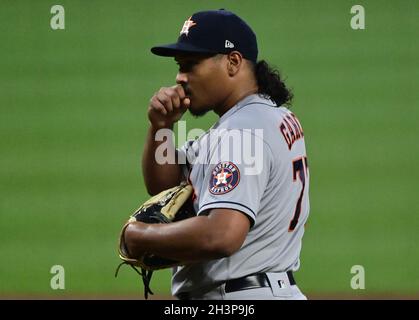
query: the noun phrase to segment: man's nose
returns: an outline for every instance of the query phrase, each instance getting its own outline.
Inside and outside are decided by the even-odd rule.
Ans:
[[[177,76],[176,77],[176,83],[179,84],[186,84],[187,82],[187,77],[186,73],[178,72]]]

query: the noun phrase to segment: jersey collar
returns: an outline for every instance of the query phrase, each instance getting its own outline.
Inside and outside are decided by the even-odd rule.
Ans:
[[[239,101],[236,105],[229,109],[226,113],[221,116],[214,126],[215,127],[217,127],[228,118],[239,110],[246,106],[251,104],[258,103],[268,104],[273,106],[277,106],[276,105],[272,100],[265,98],[262,96],[258,94],[252,94],[248,96]]]

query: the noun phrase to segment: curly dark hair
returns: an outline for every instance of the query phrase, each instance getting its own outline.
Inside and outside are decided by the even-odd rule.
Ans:
[[[255,75],[257,80],[258,88],[259,88],[258,93],[275,102],[279,106],[284,105],[290,107],[293,97],[292,92],[287,88],[285,84],[282,80],[280,74],[278,70],[270,66],[265,60],[260,60],[254,67]]]

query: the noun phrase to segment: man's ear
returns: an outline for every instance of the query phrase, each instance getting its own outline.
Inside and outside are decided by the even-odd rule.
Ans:
[[[236,51],[231,51],[227,56],[227,68],[229,76],[233,77],[234,76],[236,75],[242,66],[243,60],[243,58],[240,52]]]

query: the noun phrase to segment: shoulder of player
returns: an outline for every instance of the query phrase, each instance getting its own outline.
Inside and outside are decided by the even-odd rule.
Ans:
[[[262,127],[254,126],[253,127],[240,125],[232,125],[235,123],[230,123],[230,125],[221,126],[214,130],[209,133],[208,138],[213,141],[220,141],[221,144],[227,144],[227,145],[233,141],[235,145],[244,146],[250,147],[251,150],[257,150],[271,155],[271,159],[275,153],[273,150],[276,147],[269,141],[272,141],[272,130],[266,130]]]
[[[278,108],[271,105],[254,102],[255,103],[250,103],[243,106],[238,110],[222,122],[220,123],[219,128],[232,129],[241,129],[243,128],[248,129],[265,128],[269,127],[269,125],[274,123],[274,114],[278,112]]]

